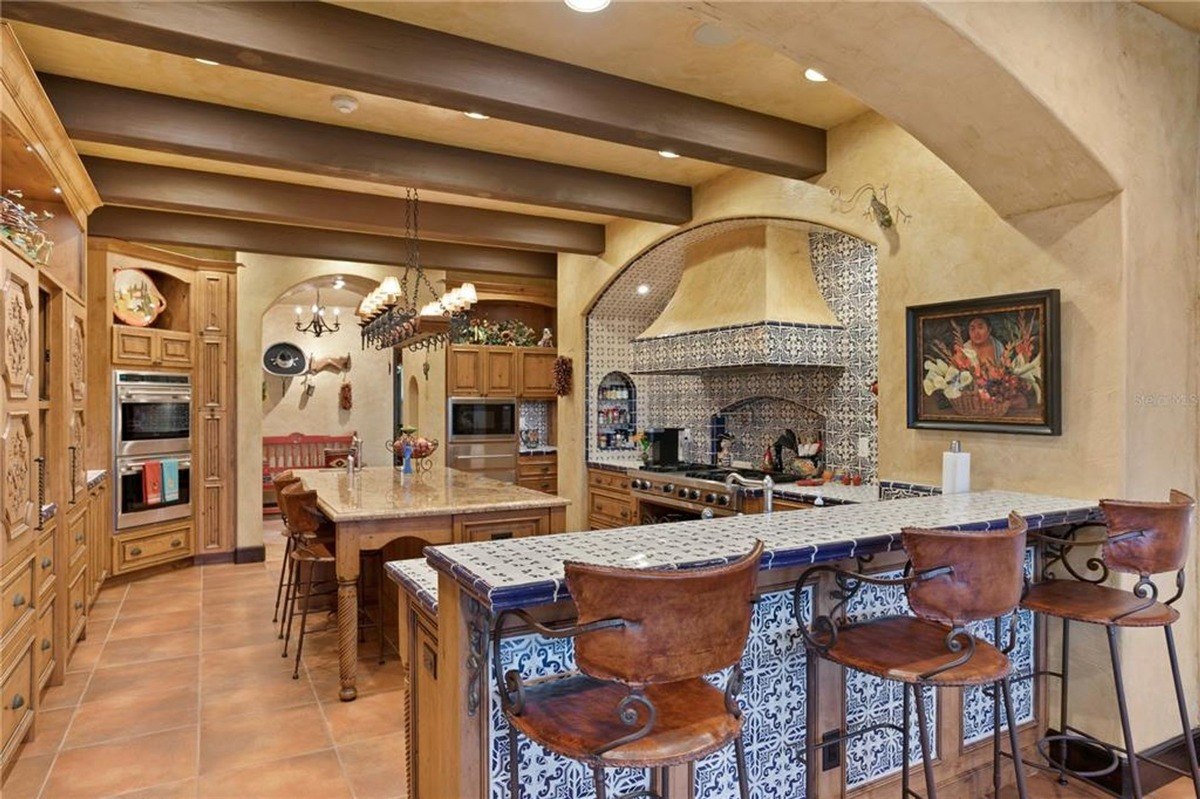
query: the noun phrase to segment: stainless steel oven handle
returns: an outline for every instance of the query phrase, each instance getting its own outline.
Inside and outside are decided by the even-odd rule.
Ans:
[[[119,474],[123,476],[127,476],[143,472],[146,461],[120,468]],[[179,461],[179,470],[190,469],[192,464],[189,459]]]
[[[507,459],[515,459],[517,455],[506,453],[504,454],[480,454],[476,455],[468,454],[457,454],[452,457],[456,460],[490,459],[504,458]]]
[[[118,398],[119,404],[153,404],[190,403],[192,398],[188,395],[173,394],[171,395],[125,395]]]

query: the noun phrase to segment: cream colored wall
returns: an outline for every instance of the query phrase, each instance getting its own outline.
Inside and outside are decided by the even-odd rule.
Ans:
[[[392,403],[391,352],[387,350],[361,349],[358,325],[354,321],[354,308],[341,308],[343,323],[339,330],[317,338],[295,331],[294,301],[270,307],[263,317],[263,346],[284,341],[297,345],[311,358],[351,355],[351,370],[344,375],[328,371],[307,377],[313,389],[312,394],[306,394],[304,377],[283,378],[261,373],[267,394],[263,403],[263,436],[286,435],[295,432],[312,435],[349,435],[356,430],[364,442],[364,463],[372,467],[391,463],[382,444],[392,437]],[[343,411],[340,406],[340,387],[345,377],[351,383],[352,409]]]
[[[237,547],[242,548],[261,546],[263,538],[261,494],[257,482],[261,476],[263,421],[261,354],[263,350],[263,315],[286,290],[298,284],[323,276],[358,276],[375,283],[388,274],[397,274],[397,269],[379,265],[245,253],[239,253],[236,259],[246,267],[239,271],[237,321],[237,365],[238,449],[237,462],[239,485]],[[431,356],[430,383],[439,377],[444,387],[444,352]],[[389,401],[379,412],[381,418],[391,419],[392,409]],[[444,278],[444,274],[429,272],[430,280],[435,282]]]

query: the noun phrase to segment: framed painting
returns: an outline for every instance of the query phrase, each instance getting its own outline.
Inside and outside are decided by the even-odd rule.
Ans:
[[[1060,299],[1058,289],[907,307],[907,346],[908,427],[1047,435],[1061,435]]]

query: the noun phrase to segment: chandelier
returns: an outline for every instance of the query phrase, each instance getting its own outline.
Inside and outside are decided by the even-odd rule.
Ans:
[[[431,350],[446,344],[467,325],[466,311],[477,301],[476,289],[471,282],[439,294],[428,279],[420,262],[419,243],[419,198],[415,189],[408,188],[406,194],[405,236],[407,251],[402,277],[388,276],[362,300],[357,310],[363,344],[379,349],[406,347],[412,350]],[[423,291],[428,300],[420,304]]]
[[[317,289],[315,303],[310,307],[311,317],[307,324],[301,325],[301,319],[303,311],[299,305],[295,309],[296,320],[295,324],[296,330],[302,333],[309,333],[318,338],[324,334],[334,332],[340,329],[340,308],[333,308],[333,324],[326,323],[326,307],[321,303],[319,289]]]

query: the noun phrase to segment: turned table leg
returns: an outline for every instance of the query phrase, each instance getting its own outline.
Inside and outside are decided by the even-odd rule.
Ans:
[[[359,555],[359,541],[357,535],[350,531],[338,529],[336,544],[336,561],[338,609],[337,618],[340,689],[339,698],[343,701],[352,701],[357,697],[356,681],[358,638],[358,607],[357,586],[360,568]]]

